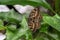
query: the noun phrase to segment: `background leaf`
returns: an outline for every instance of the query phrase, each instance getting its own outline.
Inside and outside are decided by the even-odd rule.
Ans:
[[[3,22],[0,18],[0,30],[5,30],[6,28],[6,26],[5,28]]]
[[[60,0],[55,0],[55,10],[59,15],[60,13]]]
[[[1,13],[0,14],[0,19],[3,19],[1,20],[6,21],[12,23],[19,23],[22,19],[22,15],[17,13],[13,10],[12,10],[8,12],[3,13],[5,12]]]
[[[60,20],[57,19],[59,18],[60,18],[58,15],[56,16],[55,17],[45,16],[44,15],[43,19],[46,23],[50,25],[54,28],[60,32]],[[58,18],[56,17],[58,16]]]
[[[7,33],[7,40],[19,40],[22,36],[26,35],[24,36],[29,37],[26,39],[28,40],[28,39],[31,40],[32,38],[31,32],[29,30],[25,17],[23,17],[22,22],[19,24],[21,24],[20,28],[16,29],[14,32],[10,30],[10,32],[8,28]],[[11,36],[12,33],[12,38]],[[23,24],[23,25],[22,26],[22,24]],[[29,34],[28,35],[28,33],[29,33]],[[29,38],[30,38],[31,39],[29,39]]]

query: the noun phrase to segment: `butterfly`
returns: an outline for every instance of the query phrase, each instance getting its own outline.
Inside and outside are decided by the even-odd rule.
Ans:
[[[33,9],[29,15],[28,20],[28,25],[30,29],[34,32],[41,27],[40,20],[41,22],[42,17],[40,13],[40,7],[35,7],[37,8]]]

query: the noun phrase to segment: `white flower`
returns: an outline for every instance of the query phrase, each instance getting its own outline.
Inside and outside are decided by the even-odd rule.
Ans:
[[[30,11],[34,8],[33,7],[29,5],[24,6],[20,5],[14,5],[15,9],[20,13],[22,14]]]
[[[0,34],[0,40],[4,40],[6,37],[7,36],[1,33]]]
[[[9,10],[9,8],[5,5],[0,5],[0,12],[8,12]]]

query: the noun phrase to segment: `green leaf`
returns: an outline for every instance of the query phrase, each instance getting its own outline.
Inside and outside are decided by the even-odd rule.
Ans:
[[[7,35],[7,40],[18,40],[21,39],[21,38],[24,34],[28,40],[29,39],[29,40],[32,38],[31,32],[30,32],[27,24],[27,22],[24,16],[21,23],[20,23],[21,25],[20,28],[16,29],[16,31],[14,32],[9,29],[7,30],[7,34],[6,35]],[[11,34],[13,35],[11,36]],[[10,33],[9,30],[10,30]],[[28,35],[28,38],[27,38]],[[29,34],[28,34],[29,33]],[[30,38],[30,39],[29,38]]]
[[[44,16],[43,19],[46,23],[50,25],[54,28],[60,32],[60,17],[58,15],[54,17],[46,16]]]
[[[52,39],[59,40],[58,35],[59,34],[55,34],[49,33],[47,32],[46,34],[50,36]]]
[[[8,2],[12,0],[4,0],[6,1],[0,0],[0,2]]]
[[[17,13],[13,10],[12,10],[8,12],[4,12],[0,13],[0,19],[3,19],[1,20],[6,21],[12,23],[19,23],[22,19],[22,15]]]
[[[3,22],[0,18],[0,25],[3,25]]]
[[[38,1],[34,0],[28,0],[31,1],[38,3],[42,6],[46,8],[51,9],[51,6],[45,1],[47,0],[36,0]]]
[[[6,27],[12,31],[16,31],[16,27],[18,26],[15,25],[8,25],[8,27]]]
[[[51,30],[53,29],[49,30],[49,26],[50,27],[46,22],[43,22],[40,29],[39,30],[41,34],[38,33],[38,35],[35,39],[35,40],[39,39],[38,40],[42,39],[40,40],[59,40],[58,35],[56,31],[57,30],[53,31],[55,29]],[[54,33],[49,32],[52,30],[53,32]],[[56,32],[56,33],[55,34],[55,32]]]
[[[11,31],[12,30],[7,29],[6,32],[6,40],[10,40],[14,37],[14,33],[16,33]]]
[[[3,22],[0,18],[0,30],[5,30],[7,28],[3,26]]]
[[[32,32],[28,30],[25,35],[26,36],[26,40],[33,40]]]
[[[59,13],[60,15],[60,0],[55,0],[55,11]]]
[[[46,33],[48,30],[49,25],[47,24],[42,24],[40,30],[40,32]]]

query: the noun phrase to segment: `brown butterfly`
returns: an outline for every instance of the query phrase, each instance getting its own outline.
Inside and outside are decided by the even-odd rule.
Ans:
[[[29,16],[28,21],[28,26],[29,26],[31,30],[35,32],[36,30],[40,28],[41,24],[40,26],[40,22],[42,18],[41,14],[40,13],[39,14],[40,10],[39,11],[40,7],[35,7],[37,8],[33,9]]]

